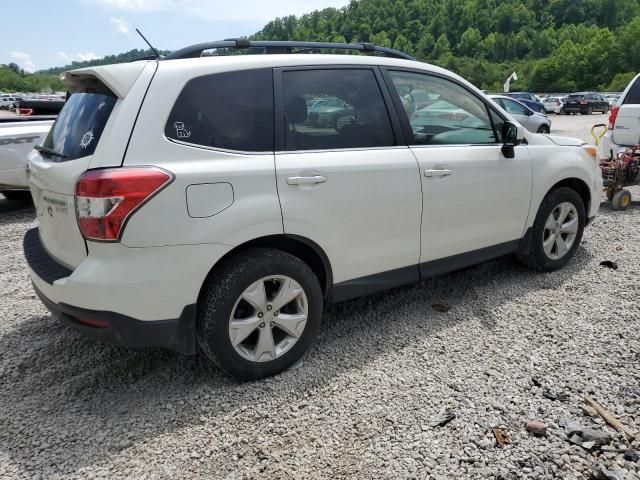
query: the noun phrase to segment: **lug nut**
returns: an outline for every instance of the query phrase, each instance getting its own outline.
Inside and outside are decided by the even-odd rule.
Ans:
[[[275,311],[273,315],[276,316],[280,315],[279,314],[279,311]]]
[[[260,328],[264,328],[265,327],[265,323],[264,322],[259,325]]]
[[[270,322],[270,327],[272,327],[273,328],[275,324],[274,322]]]
[[[262,318],[263,317],[263,313],[261,312],[260,312],[257,314],[258,318]]]
[[[270,311],[272,310],[272,305],[267,305],[267,310]]]

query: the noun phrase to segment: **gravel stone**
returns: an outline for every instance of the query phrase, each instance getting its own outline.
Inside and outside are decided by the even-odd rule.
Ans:
[[[390,479],[545,479],[582,480],[589,477],[594,461],[629,480],[640,480],[640,463],[624,460],[626,449],[640,450],[638,440],[629,444],[599,418],[582,415],[583,396],[589,395],[612,411],[630,431],[640,431],[640,198],[640,189],[632,188],[634,204],[626,212],[616,212],[604,201],[599,218],[587,230],[576,256],[564,270],[546,274],[534,273],[505,257],[412,286],[336,305],[325,314],[321,333],[299,368],[263,381],[239,384],[199,357],[189,357],[158,349],[129,349],[98,343],[76,334],[53,319],[33,293],[22,254],[22,236],[34,219],[34,211],[0,200],[0,479],[215,479],[330,479],[353,478]],[[612,435],[610,458],[569,444],[561,417]],[[606,123],[606,115],[553,117],[554,129],[564,135],[562,122]],[[548,425],[547,437],[530,435],[521,425],[532,417]],[[433,417],[446,408],[456,412],[455,420],[440,428],[430,427]],[[497,448],[491,429],[497,427],[511,431],[512,444]],[[618,270],[603,268],[598,264],[607,258],[619,264]],[[562,402],[545,397],[544,390],[567,396]],[[451,306],[446,315],[432,310],[433,303]]]

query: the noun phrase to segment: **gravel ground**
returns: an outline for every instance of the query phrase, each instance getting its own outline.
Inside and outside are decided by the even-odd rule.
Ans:
[[[633,205],[627,212],[615,212],[604,202],[597,222],[587,230],[575,259],[562,272],[535,274],[506,257],[413,286],[337,305],[325,315],[321,334],[300,368],[260,382],[240,384],[227,378],[201,358],[186,357],[158,349],[127,349],[96,343],[71,332],[49,315],[32,292],[21,251],[21,238],[33,219],[33,210],[0,199],[0,478],[145,478],[152,479],[213,478],[243,479],[264,478],[396,478],[444,479],[589,478],[592,465],[598,461],[621,476],[605,478],[640,479],[640,464],[623,459],[629,443],[597,417],[586,416],[581,407],[588,394],[610,409],[632,431],[640,430],[640,289],[637,284],[640,273],[640,189],[635,188]],[[605,447],[591,451],[567,441],[571,421],[612,436]],[[525,420],[539,420],[548,426],[547,437],[534,436],[523,429]],[[499,447],[490,427],[502,427],[511,436],[511,445]],[[599,266],[604,259],[617,261],[617,271]],[[443,426],[434,426],[449,411],[456,416]],[[447,304],[449,312],[436,312],[432,304]]]

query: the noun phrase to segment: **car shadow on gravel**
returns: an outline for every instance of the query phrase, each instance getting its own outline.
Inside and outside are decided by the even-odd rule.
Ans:
[[[567,269],[549,274],[538,274],[517,265],[508,258],[498,259],[409,287],[398,288],[378,295],[341,303],[327,310],[318,340],[306,356],[304,367],[258,382],[238,383],[224,375],[202,357],[188,357],[160,349],[128,349],[98,343],[77,335],[44,312],[21,321],[0,337],[0,451],[22,472],[41,472],[44,476],[77,472],[80,468],[104,462],[122,450],[143,442],[149,446],[157,436],[202,424],[224,425],[224,417],[233,414],[244,406],[253,406],[266,401],[287,405],[290,399],[330,384],[335,378],[413,342],[429,343],[429,337],[460,323],[479,320],[484,328],[494,329],[494,314],[502,305],[528,293],[559,288],[578,271],[589,266],[591,256],[582,246]],[[431,306],[437,302],[451,308],[447,313],[436,312]],[[28,303],[29,310],[34,312],[34,304]]]
[[[0,226],[13,223],[23,222],[25,215],[31,212],[35,218],[35,209],[32,204],[19,201],[14,201],[6,199],[0,193]]]

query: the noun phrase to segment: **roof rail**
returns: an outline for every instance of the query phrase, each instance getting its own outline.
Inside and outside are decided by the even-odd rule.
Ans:
[[[251,41],[247,39],[241,38],[195,44],[184,48],[182,48],[162,58],[165,60],[191,58],[196,58],[201,56],[204,51],[212,49],[224,48],[239,49],[251,49],[262,50],[257,53],[268,54],[285,54],[311,52],[330,49],[341,50],[352,50],[361,51],[365,53],[370,53],[374,52],[382,54],[387,57],[411,60],[416,60],[415,58],[407,54],[397,50],[389,48],[377,46],[370,43],[340,43],[318,42],[278,41]],[[294,53],[292,49],[299,49],[300,51]]]

